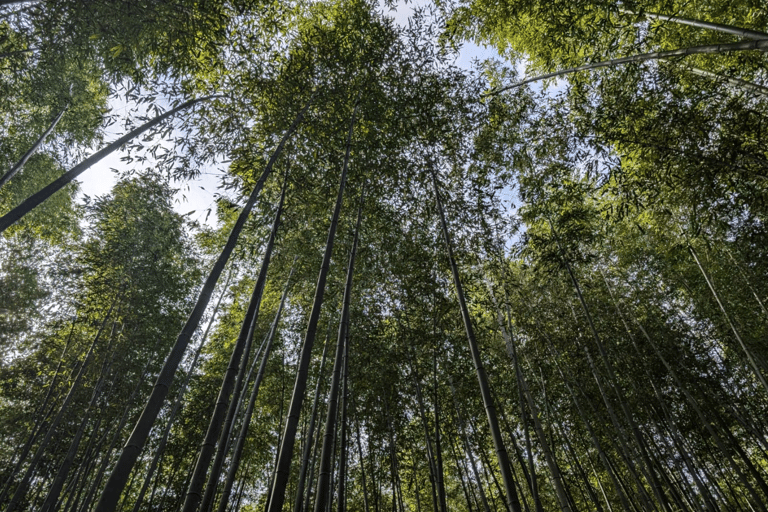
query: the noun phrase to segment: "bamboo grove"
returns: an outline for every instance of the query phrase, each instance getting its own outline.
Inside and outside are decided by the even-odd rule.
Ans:
[[[270,2],[239,0],[113,0],[0,1],[0,505],[1,511],[331,512],[768,511],[768,22],[768,7],[752,0],[677,1],[482,0],[390,5],[361,0]],[[179,195],[209,172],[219,172],[217,192],[203,223],[175,210]],[[96,172],[118,178],[110,193],[93,197],[78,193],[78,180]],[[459,67],[456,56],[470,43],[494,48],[498,58]],[[123,157],[115,175],[102,162],[115,153]],[[394,21],[392,8],[411,16]]]

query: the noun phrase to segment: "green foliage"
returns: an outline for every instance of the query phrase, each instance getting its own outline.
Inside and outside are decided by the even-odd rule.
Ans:
[[[759,377],[768,374],[768,246],[766,238],[766,144],[765,53],[717,54],[629,65],[574,75],[550,88],[521,87],[488,97],[482,92],[521,80],[517,66],[525,59],[528,75],[648,52],[735,41],[737,36],[652,17],[654,12],[766,31],[766,8],[744,0],[708,2],[459,2],[415,11],[407,27],[399,27],[369,2],[353,0],[305,4],[234,2],[32,2],[21,4],[0,28],[0,163],[8,169],[32,144],[62,107],[68,109],[50,140],[0,192],[0,215],[62,173],[83,149],[98,142],[108,94],[121,91],[148,111],[160,110],[159,92],[175,102],[220,92],[181,121],[185,136],[155,168],[117,184],[110,195],[73,205],[74,186],[64,189],[5,234],[0,272],[0,374],[1,475],[14,490],[30,456],[15,467],[31,432],[61,401],[100,326],[106,330],[85,377],[20,506],[38,507],[85,413],[87,430],[64,494],[68,510],[87,509],[86,495],[101,492],[100,467],[106,471],[140,413],[156,372],[184,322],[203,271],[220,252],[250,192],[288,126],[306,108],[254,207],[228,268],[232,279],[207,337],[195,335],[203,356],[194,369],[187,353],[168,395],[191,377],[177,417],[165,406],[133,471],[132,481],[142,483],[168,423],[171,435],[140,511],[179,509],[247,306],[284,178],[287,196],[253,342],[257,348],[268,331],[291,268],[290,293],[248,433],[232,504],[251,511],[265,507],[344,160],[352,112],[349,172],[318,331],[333,347],[358,204],[364,204],[350,320],[349,413],[347,456],[347,510],[439,510],[437,473],[441,471],[448,510],[482,510],[481,489],[490,509],[505,510],[505,491],[452,279],[431,178],[436,176],[470,315],[523,508],[549,510],[763,510],[768,495],[765,426],[768,397]],[[193,229],[173,210],[174,192],[159,176],[168,170],[181,180],[201,173],[197,163],[223,160],[227,163],[211,214],[216,225]],[[473,72],[453,66],[450,45],[436,46],[437,38],[460,45],[463,37],[495,46],[508,63],[484,62]],[[320,383],[319,418],[325,417],[330,362],[321,376],[319,339],[313,351],[307,390]],[[308,440],[309,392],[300,415],[296,455]],[[286,506],[292,508],[300,461],[290,467]],[[124,509],[137,501],[140,483],[123,489]],[[93,409],[84,412],[100,376],[106,380]],[[241,368],[260,364],[254,352]]]

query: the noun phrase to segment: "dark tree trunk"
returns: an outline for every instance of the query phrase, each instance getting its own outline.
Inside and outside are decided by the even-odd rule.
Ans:
[[[66,411],[74,398],[75,393],[79,390],[80,384],[89,365],[93,357],[94,350],[103,332],[115,306],[119,302],[119,297],[114,299],[94,339],[89,348],[85,358],[56,416],[51,423],[44,437],[39,445],[6,509],[6,512],[13,512],[22,496],[26,493],[27,487],[34,471],[43,455]]]
[[[293,274],[292,268],[283,291],[279,305],[270,329],[259,369],[253,385],[242,423],[240,432],[230,461],[230,465],[222,491],[218,508],[218,512],[225,512],[228,504],[231,491],[240,462],[240,461],[260,386],[265,374],[267,364],[285,302],[289,289],[290,281]]]
[[[0,507],[4,504],[8,492],[14,479],[18,474],[34,443],[42,432],[48,419],[55,408],[55,404],[49,407],[49,402],[65,357],[70,345],[74,331],[76,321],[73,321],[64,349],[61,355],[52,379],[45,396],[40,406],[35,413],[36,422],[27,440],[19,453],[13,470],[7,479],[0,494]]]
[[[188,101],[140,126],[107,146],[71,169],[48,185],[28,198],[15,208],[0,218],[0,234],[55,193],[71,182],[86,170],[131,140],[177,113],[198,103],[221,96],[208,96]]]
[[[210,273],[201,291],[194,309],[178,337],[159,374],[152,392],[134,429],[113,469],[94,512],[113,512],[133,467],[141,452],[151,429],[165,401],[175,374],[190,340],[197,328],[210,299],[216,284],[236,244],[243,227],[258,196],[275,163],[288,139],[299,125],[311,103],[310,101],[297,116],[282,138],[255,186],[246,204],[231,231],[226,244]]]
[[[515,488],[508,455],[502,439],[496,412],[487,377],[480,355],[471,320],[465,300],[462,286],[460,280],[457,265],[453,256],[452,245],[438,188],[437,180],[434,170],[432,170],[432,180],[448,257],[453,277],[454,285],[467,335],[469,346],[471,352],[490,429],[510,509],[514,512],[523,512]]]
[[[228,365],[224,375],[215,407],[211,417],[205,438],[201,446],[193,476],[188,489],[182,512],[195,512],[200,505],[202,512],[207,512],[213,500],[219,478],[227,444],[227,439],[243,379],[246,373],[256,324],[258,320],[262,298],[272,253],[283,209],[287,180],[285,180],[278,204],[262,263],[243,322]],[[200,502],[205,477],[215,453],[215,458],[202,501]],[[234,396],[229,400],[234,391]]]
[[[345,347],[343,371],[343,377],[341,399],[340,452],[338,476],[338,503],[337,512],[346,512],[346,487],[348,460],[348,427],[347,423],[349,394],[348,388],[349,374],[349,333],[347,333],[347,339],[345,343]]]
[[[332,491],[330,481],[333,468],[334,440],[336,429],[336,423],[337,411],[341,389],[341,379],[349,333],[350,307],[355,259],[359,238],[359,232],[362,216],[363,198],[361,197],[352,247],[350,253],[345,284],[342,309],[331,384],[328,401],[329,405],[325,425],[325,431],[320,462],[320,469],[314,506],[314,512],[326,512]]]
[[[351,119],[346,150],[337,199],[332,218],[325,251],[317,284],[312,308],[304,341],[299,359],[297,374],[284,432],[278,453],[275,478],[270,493],[269,506],[266,512],[280,512],[284,503],[298,424],[307,382],[309,366],[325,290],[326,281],[346,182],[348,164],[351,147],[351,140],[358,106],[356,105]]]

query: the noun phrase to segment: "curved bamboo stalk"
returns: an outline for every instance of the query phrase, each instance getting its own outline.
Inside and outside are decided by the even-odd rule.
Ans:
[[[623,57],[575,67],[529,78],[515,84],[499,88],[482,95],[488,97],[531,83],[547,79],[554,78],[581,71],[632,63],[681,57],[698,54],[715,54],[731,52],[753,50],[768,51],[768,39],[724,44],[705,45],[665,51],[651,52],[627,57]]]
[[[688,67],[686,68],[690,73],[707,78],[717,80],[721,80],[730,85],[738,89],[741,89],[753,93],[768,97],[768,87],[763,86],[749,81],[733,77],[728,77],[699,68],[695,67]]]
[[[0,217],[0,234],[55,193],[64,187],[92,166],[131,140],[177,113],[203,101],[222,97],[222,95],[214,95],[190,100],[158,116],[121,137],[74,167],[42,189],[25,200],[19,205],[2,217]]]
[[[768,33],[737,27],[732,25],[722,24],[674,16],[660,14],[647,12],[638,13],[628,10],[620,9],[620,13],[631,14],[641,16],[648,18],[662,20],[695,27],[713,30],[745,38],[758,40],[763,39],[768,39]]]

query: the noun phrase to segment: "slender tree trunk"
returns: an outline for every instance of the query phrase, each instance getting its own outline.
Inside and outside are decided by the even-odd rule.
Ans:
[[[331,323],[329,321],[329,327],[324,346],[316,385],[310,422],[310,426],[308,430],[308,438],[304,446],[304,450],[297,488],[296,499],[294,507],[294,512],[302,512],[309,509],[311,497],[311,489],[314,476],[314,465],[318,455],[318,451],[319,443],[316,442],[321,426],[317,421],[318,410],[323,380],[323,372],[327,356],[327,350],[330,337],[330,327]],[[309,487],[305,488],[308,476]]]
[[[455,447],[450,437],[449,436],[448,443],[456,465],[457,473],[467,505],[468,512],[473,512],[472,501],[467,486],[469,478],[464,476],[464,471],[462,467],[462,463],[459,458]]]
[[[441,512],[448,512],[447,503],[446,491],[444,479],[444,472],[442,452],[439,398],[437,376],[437,351],[433,355],[434,410],[435,420],[435,457],[438,495],[440,499],[440,508]]]
[[[90,401],[84,412],[83,417],[77,431],[59,468],[52,484],[39,512],[48,512],[54,509],[58,503],[60,495],[79,448],[82,437],[85,432],[90,416],[91,409],[93,408],[99,396],[105,380],[106,374],[111,366],[111,361],[105,358],[100,377],[95,387],[94,387]]]
[[[626,492],[623,485],[613,467],[598,438],[596,433],[592,427],[588,417],[571,386],[570,381],[576,382],[580,392],[585,395],[580,385],[570,374],[565,373],[558,362],[561,358],[561,355],[549,338],[545,336],[550,350],[554,352],[553,360],[575,406],[579,416],[587,429],[593,446],[597,452],[602,464],[614,484],[614,488],[620,500],[625,511],[633,510]]]
[[[341,388],[341,376],[349,333],[350,308],[355,260],[359,237],[359,231],[362,218],[363,197],[361,197],[357,218],[353,242],[350,253],[344,290],[343,303],[331,384],[328,401],[328,406],[320,465],[314,509],[315,512],[325,512],[331,498],[332,490],[330,483],[331,474],[333,467],[333,443],[336,430],[336,422],[337,410]]]
[[[590,498],[594,505],[597,512],[603,512],[603,508],[595,492],[583,467],[579,461],[579,457],[572,445],[567,435],[563,430],[562,424],[560,424],[561,435],[564,441],[567,450],[571,457],[572,464],[575,466],[581,478],[581,480],[586,488]]]
[[[486,373],[480,355],[471,320],[465,300],[462,286],[459,277],[458,268],[453,255],[452,245],[439,192],[435,171],[431,170],[434,191],[439,212],[446,249],[453,276],[454,285],[467,335],[469,346],[471,352],[490,429],[510,509],[514,512],[522,512],[520,503],[515,488],[508,455],[504,446],[498,422],[497,416]]]
[[[499,512],[497,501],[492,491],[493,487],[491,483],[491,479],[489,476],[489,463],[482,447],[478,442],[478,453],[480,456],[480,467],[482,471],[482,474],[485,480],[485,484],[490,494],[490,502],[493,506],[494,512]],[[502,496],[503,492],[495,479],[493,480],[497,485],[497,494]],[[482,488],[482,483],[478,481],[478,487]]]
[[[535,506],[537,512],[543,512],[533,458],[532,448],[528,423],[528,416],[525,405],[528,401],[534,423],[538,422],[537,410],[528,389],[518,361],[516,349],[513,338],[508,330],[502,313],[498,306],[492,286],[488,284],[489,293],[497,311],[496,318],[504,340],[508,355],[513,362],[515,369],[516,380],[518,385],[518,395],[529,466],[529,483]],[[552,464],[554,457],[545,439],[541,439],[547,463],[552,473],[556,492],[562,504],[563,488],[559,473],[552,472]],[[540,438],[543,436],[539,432],[541,425],[535,427]]]
[[[260,386],[265,374],[267,364],[277,329],[287,296],[294,269],[292,268],[285,285],[278,308],[270,329],[259,369],[253,385],[242,423],[240,432],[230,461],[230,465],[222,491],[218,508],[218,512],[225,512],[238,468],[248,432]]]
[[[392,502],[392,508],[393,512],[404,512],[400,485],[399,468],[397,457],[395,440],[393,422],[389,410],[388,403],[385,395],[384,400],[384,405],[387,425],[387,429],[389,440],[389,447],[391,467]]]
[[[44,437],[39,445],[6,509],[6,512],[13,512],[22,496],[26,493],[26,489],[32,475],[36,468],[65,413],[74,398],[75,393],[79,390],[80,384],[89,365],[93,357],[94,349],[100,338],[116,304],[117,304],[121,297],[116,297],[113,301],[94,339],[89,348],[85,358],[56,416],[50,425]]]
[[[414,493],[416,501],[416,512],[421,512],[421,506],[420,489],[418,484],[418,480],[416,477],[416,468],[415,464],[411,467],[412,473],[411,482],[414,488]]]
[[[109,432],[108,428],[104,428],[104,434],[96,441],[98,430],[101,425],[101,418],[98,418],[91,434],[91,438],[85,452],[84,460],[79,466],[73,478],[73,486],[76,492],[73,490],[69,495],[65,504],[61,509],[70,512],[76,510],[80,502],[80,499],[86,487],[86,479],[91,473],[96,464],[96,454],[102,451],[103,444]],[[78,485],[81,479],[83,484]]]
[[[35,413],[36,422],[19,454],[13,470],[7,479],[0,494],[0,507],[4,504],[8,492],[14,479],[18,474],[34,443],[42,432],[45,423],[52,413],[55,407],[55,405],[49,407],[49,402],[65,357],[70,346],[76,321],[73,321],[64,349],[59,359],[55,372],[42,403]],[[48,412],[43,414],[47,408]]]
[[[289,408],[288,416],[282,442],[279,449],[274,482],[270,494],[269,507],[265,512],[281,512],[284,501],[299,419],[305,392],[312,349],[314,344],[319,317],[324,295],[327,276],[347,177],[347,171],[351,145],[351,140],[357,113],[358,106],[356,103],[350,124],[347,140],[347,145],[336,204],[333,213],[324,256],[315,292],[315,296],[302,349],[300,354],[295,384]]]
[[[768,40],[764,40],[747,41],[725,44],[718,44],[689,47],[679,49],[646,53],[627,57],[618,58],[580,66],[533,77],[508,86],[502,87],[488,93],[484,96],[491,96],[531,83],[547,79],[554,78],[577,72],[605,67],[611,67],[623,64],[645,62],[643,61],[666,59],[698,54],[715,54],[731,52],[754,50],[768,51]]]
[[[282,370],[281,379],[280,407],[277,427],[278,433],[277,446],[281,446],[282,440],[282,433],[280,429],[283,423],[285,400],[285,357],[283,354],[281,365]],[[279,451],[276,455],[270,482],[270,487],[273,487],[276,479],[277,471],[277,464],[279,455]],[[268,500],[265,509],[269,509],[269,502]],[[266,497],[269,500],[270,496]]]
[[[502,324],[502,333],[505,340],[508,355],[512,360],[515,367],[515,371],[519,385],[528,404],[533,420],[535,430],[545,457],[545,460],[552,476],[552,480],[561,508],[566,511],[570,510],[562,477],[553,452],[548,441],[540,420],[541,414],[533,398],[521,369],[517,355],[515,344],[511,335]],[[534,498],[536,503],[537,511],[541,505],[540,498],[537,494]],[[530,470],[535,472],[535,468],[531,466]]]
[[[690,244],[688,248],[705,280],[712,294],[739,344],[746,356],[748,363],[764,390],[768,393],[768,384],[753,355],[742,339],[731,318],[724,306],[709,276],[704,269],[700,262],[696,252]]]
[[[65,457],[49,490],[40,512],[48,512],[56,509],[60,494],[75,458],[78,450],[81,439],[84,433],[90,418],[90,412],[95,406],[110,370],[116,354],[113,350],[111,355],[105,356],[101,371],[100,376],[92,392],[92,396],[86,408],[80,425]],[[140,386],[144,373],[148,367],[150,361],[147,361],[142,371],[142,376],[139,382]],[[109,352],[113,340],[111,338],[107,351]],[[139,388],[137,386],[134,391]]]
[[[724,251],[728,254],[729,258],[747,286],[750,290],[753,296],[757,302],[764,315],[768,318],[768,310],[763,302],[759,297],[757,292],[752,285],[752,283],[755,278],[753,276],[752,278],[748,277],[741,264],[738,263],[730,250],[726,246]],[[766,88],[766,94],[768,94],[768,88]]]
[[[360,438],[360,432],[359,423],[356,423],[356,442],[358,451],[361,476],[361,481],[362,485],[363,495],[364,512],[369,512],[368,492],[365,469],[364,458]]]
[[[21,158],[15,165],[0,178],[0,188],[2,188],[27,162],[38,150],[47,138],[53,131],[69,107],[68,103],[57,115],[46,130],[37,140],[34,144]]]
[[[241,502],[243,498],[244,494],[245,483],[246,479],[244,478],[240,480],[238,485],[238,489],[236,493],[237,498],[236,498],[234,507],[228,507],[229,512],[235,512],[239,511]],[[251,462],[250,459],[246,466],[245,473],[247,474]]]
[[[712,500],[707,487],[701,482],[696,469],[686,452],[682,451],[681,454],[689,472],[692,476],[697,487],[702,495],[705,502],[705,506],[709,512],[715,512],[716,506]],[[643,356],[633,334],[622,311],[605,274],[600,270],[601,276],[605,284],[617,313],[621,319],[630,340],[636,353],[641,360]],[[680,435],[667,407],[666,403],[656,385],[651,381],[650,383],[657,401],[661,406],[672,436],[673,441]]]
[[[421,387],[419,382],[420,378],[414,364],[412,366],[412,373],[414,385],[414,389],[416,393],[419,414],[424,431],[426,450],[426,455],[429,468],[431,490],[431,494],[434,512],[441,510],[438,503],[437,474],[437,470],[433,451],[431,438],[429,434],[430,430],[426,419],[425,408],[421,391]],[[412,356],[414,361],[416,358]]]
[[[101,460],[101,464],[96,476],[93,479],[83,505],[83,509],[89,508],[102,479],[110,458],[118,441],[129,416],[133,402],[146,378],[147,372],[151,363],[153,358],[148,359],[132,392],[127,401],[122,415],[113,434],[112,439],[108,448],[102,455]]]
[[[485,512],[491,512],[486,494],[484,490],[480,476],[477,467],[476,461],[467,435],[462,417],[457,404],[456,409],[458,417],[458,424],[463,441],[465,454],[468,459],[474,478],[477,483],[481,501]]]
[[[651,463],[644,450],[644,442],[635,422],[623,399],[618,386],[618,381],[604,346],[595,326],[592,316],[584,298],[577,280],[563,249],[556,231],[550,220],[550,227],[561,252],[562,259],[573,286],[595,342],[608,375],[608,384],[613,390],[618,399],[620,407],[629,426],[640,453],[640,458],[643,463],[640,467],[656,498],[664,509],[670,512],[670,505],[657,480]],[[601,391],[606,407],[617,430],[621,433],[621,437],[627,437],[607,398],[602,389],[601,380],[598,376],[587,347],[583,348],[593,370],[593,374]],[[626,461],[630,462],[633,458],[628,456]],[[641,492],[645,489],[638,484]]]
[[[349,377],[349,334],[347,331],[347,339],[345,343],[344,363],[342,369],[343,373],[342,390],[340,398],[342,402],[341,408],[340,443],[340,449],[338,477],[338,500],[337,512],[346,512],[346,487],[348,460],[348,427],[347,423],[349,395],[348,385]]]
[[[714,420],[706,415],[697,402],[691,393],[678,377],[676,372],[663,355],[656,344],[646,331],[642,325],[635,319],[637,325],[641,332],[663,364],[676,384],[677,388],[681,390],[694,410],[707,431],[715,442],[724,457],[730,462],[731,466],[735,471],[740,481],[749,491],[760,510],[766,510],[761,504],[762,500],[748,481],[741,468],[732,457],[732,450],[729,449],[719,430],[714,428]],[[759,485],[763,486],[764,493],[768,496],[768,491],[763,480],[758,476],[757,480]],[[724,428],[722,431],[727,435],[732,435],[728,429]],[[745,461],[749,467],[750,463],[747,457]],[[738,445],[734,447],[739,451],[740,447]],[[746,457],[743,451],[739,453]],[[753,472],[754,477],[757,472]]]
[[[16,222],[63,187],[70,183],[81,174],[95,164],[131,140],[179,112],[201,102],[222,96],[217,95],[190,100],[158,116],[118,139],[82,162],[45,187],[28,198],[19,205],[2,217],[0,217],[0,233]]]
[[[311,100],[297,116],[290,127],[286,131],[255,186],[246,204],[231,231],[226,244],[210,273],[201,291],[194,309],[178,337],[159,374],[152,392],[142,413],[115,465],[94,512],[113,512],[131,471],[143,448],[150,431],[165,401],[175,374],[190,340],[197,328],[219,278],[236,244],[243,227],[258,196],[285,144],[302,120],[311,103]]]
[[[328,485],[328,499],[325,508],[325,512],[333,512],[333,501],[336,482],[335,483],[336,471],[335,473],[336,465],[336,450],[338,442],[338,429],[334,427],[331,449],[331,468]],[[340,410],[340,399],[337,397],[336,404],[336,426],[339,422]]]
[[[212,311],[211,316],[190,364],[187,374],[179,389],[171,409],[162,437],[155,450],[154,456],[144,477],[144,482],[134,505],[133,512],[139,512],[140,508],[150,484],[154,473],[157,468],[161,458],[163,457],[172,426],[181,407],[184,395],[193,375],[212,326],[215,320],[220,306],[229,286],[233,272],[230,270],[219,297]]]
[[[207,512],[214,499],[226,451],[225,449],[244,377],[247,371],[251,348],[272,253],[283,208],[287,183],[286,176],[261,267],[244,320],[227,369],[224,375],[216,405],[210,421],[207,433],[201,448],[182,512],[195,512],[200,505],[202,512]],[[205,492],[200,503],[203,482],[215,453],[215,459],[208,480]]]

